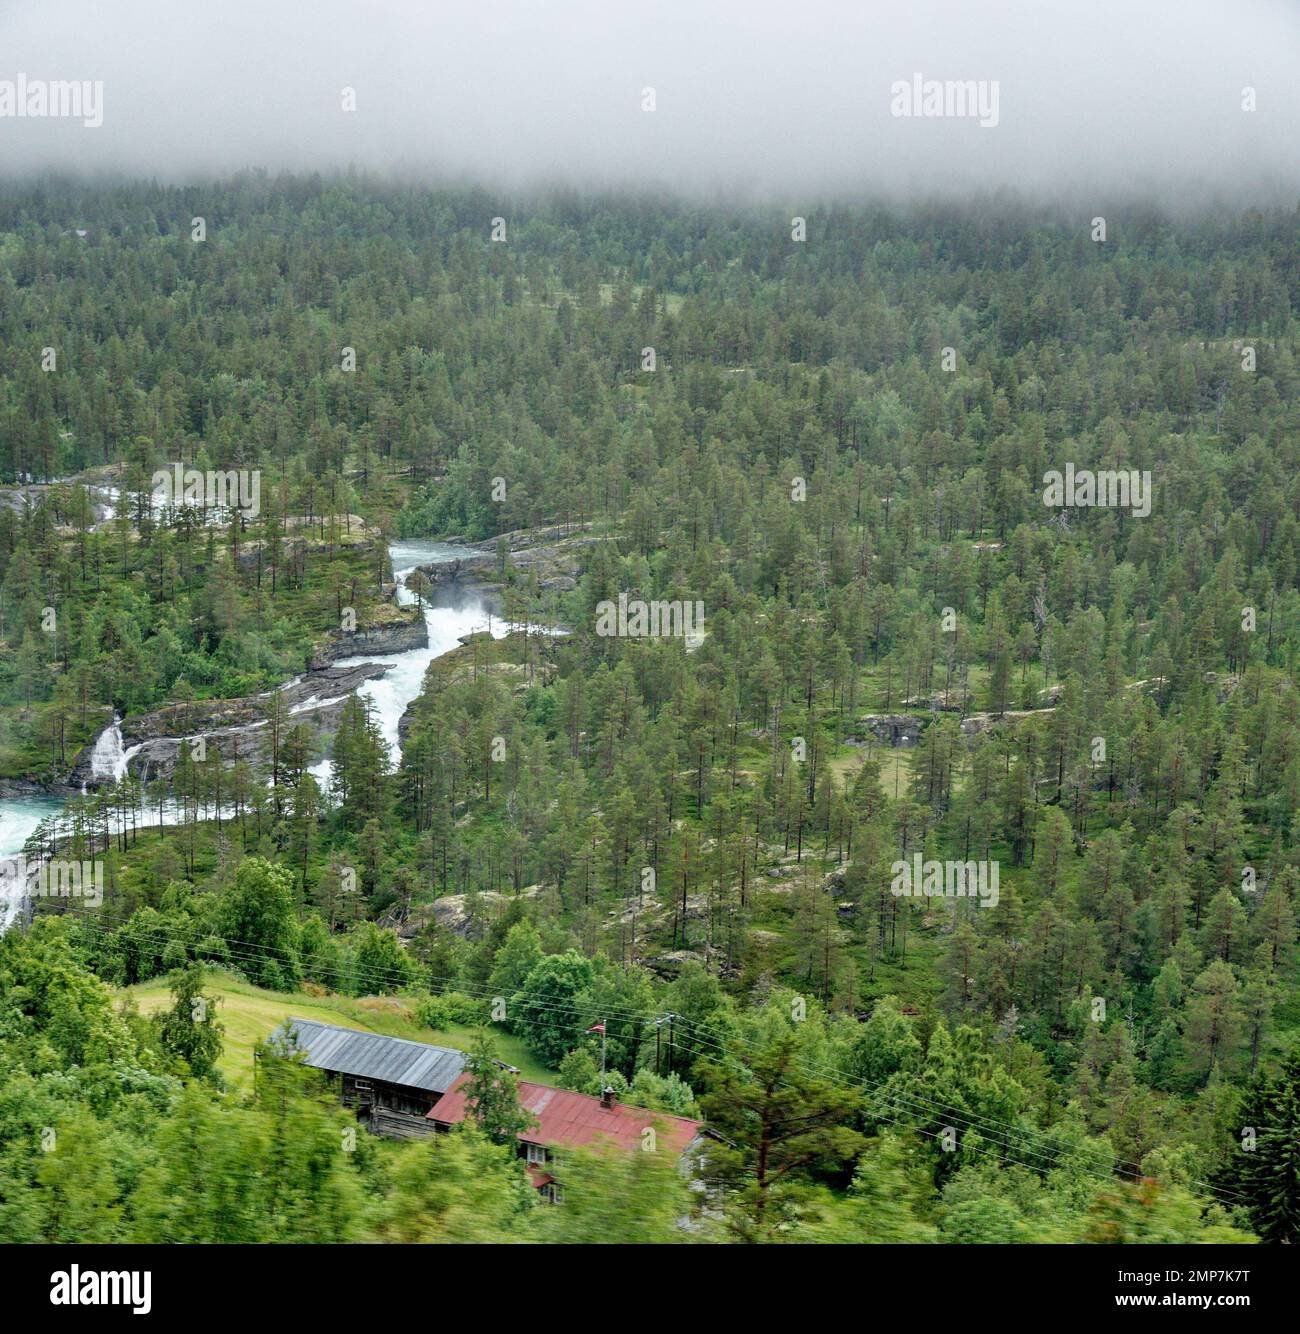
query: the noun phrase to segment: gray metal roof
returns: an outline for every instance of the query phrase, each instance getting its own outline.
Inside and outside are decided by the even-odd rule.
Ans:
[[[454,1082],[464,1067],[466,1054],[459,1050],[379,1035],[292,1017],[290,1022],[306,1064],[313,1067],[441,1094]]]

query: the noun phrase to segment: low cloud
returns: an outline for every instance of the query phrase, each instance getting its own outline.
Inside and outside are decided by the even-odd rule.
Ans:
[[[774,197],[793,206],[810,194],[938,194],[1007,189],[1038,195],[1100,191],[1243,203],[1294,198],[1300,189],[1299,7],[1284,0],[1171,0],[1161,4],[1131,0],[916,0],[915,4],[676,0],[618,4],[605,0],[477,0],[472,4],[342,0],[15,0],[0,19],[0,80],[86,81],[103,86],[102,125],[68,117],[0,115],[0,161],[8,173],[69,170],[189,180],[238,169],[361,169],[476,179],[511,187],[551,181]],[[938,91],[943,114],[899,113],[899,84]],[[967,86],[983,94],[983,115],[958,113]]]

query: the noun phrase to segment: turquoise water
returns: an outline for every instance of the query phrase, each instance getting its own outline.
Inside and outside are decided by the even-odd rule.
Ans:
[[[64,805],[61,798],[50,796],[27,796],[0,800],[0,858],[13,856],[22,852],[24,844],[41,820],[57,812]]]

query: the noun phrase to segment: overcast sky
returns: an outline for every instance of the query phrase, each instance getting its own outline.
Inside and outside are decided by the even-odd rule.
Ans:
[[[1300,0],[718,0],[101,0],[0,0],[0,81],[73,79],[103,82],[103,125],[0,115],[0,170],[83,168],[187,181],[242,167],[359,167],[474,177],[508,187],[549,180],[759,194],[794,203],[810,194],[904,191],[931,194],[1010,186],[1024,192],[1157,191],[1168,197],[1295,201],[1300,189]],[[900,116],[892,84],[928,79],[997,82],[997,124],[982,126],[976,117]],[[1246,87],[1255,89],[1256,111],[1241,109]],[[347,87],[355,89],[356,111],[341,109]],[[654,89],[654,111],[641,109],[646,88]]]

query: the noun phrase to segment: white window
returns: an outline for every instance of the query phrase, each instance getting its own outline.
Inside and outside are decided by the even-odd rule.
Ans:
[[[547,1152],[544,1146],[533,1143],[527,1143],[526,1148],[527,1162],[531,1165],[544,1165],[547,1160]]]

